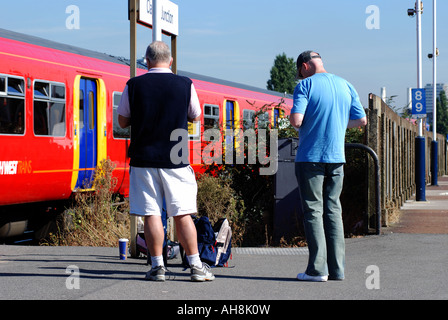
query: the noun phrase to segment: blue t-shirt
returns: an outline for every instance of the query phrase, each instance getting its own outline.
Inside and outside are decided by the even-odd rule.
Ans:
[[[318,73],[303,80],[296,86],[293,97],[293,107],[290,113],[299,113],[304,114],[303,122],[299,130],[299,144],[295,162],[345,163],[345,150],[344,146],[345,135],[349,119],[354,120],[362,118],[366,116],[364,109],[354,88],[350,83],[338,76],[328,73]]]

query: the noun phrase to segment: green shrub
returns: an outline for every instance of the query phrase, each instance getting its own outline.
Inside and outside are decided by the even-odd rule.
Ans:
[[[130,238],[130,230],[128,208],[127,202],[122,200],[117,196],[113,194],[116,181],[112,176],[114,166],[111,160],[108,159],[101,162],[95,171],[93,186],[94,191],[79,191],[75,192],[72,206],[66,209],[57,221],[58,231],[50,234],[48,239],[41,244],[54,245],[81,246],[97,246],[106,247],[117,246],[119,238]]]

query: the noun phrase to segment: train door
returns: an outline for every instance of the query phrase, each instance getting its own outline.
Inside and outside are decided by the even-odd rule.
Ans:
[[[79,157],[79,162],[78,175],[75,189],[91,189],[93,182],[93,176],[95,168],[97,164],[97,151],[98,145],[97,136],[97,88],[96,81],[88,79],[82,78],[81,77],[79,85],[79,114],[78,121]]]
[[[241,129],[240,128],[240,116],[239,105],[236,100],[229,100],[225,99],[223,105],[223,126],[225,137],[225,143],[224,150],[226,146],[230,147],[234,150],[237,150],[239,146],[238,139],[234,139],[239,135]]]
[[[274,128],[278,128],[281,119],[284,118],[284,111],[279,108],[274,108],[273,111],[272,123],[271,123]]]
[[[278,108],[274,108],[273,113],[274,113],[273,120],[273,127],[277,128],[278,126],[278,122],[280,118],[280,110]]]
[[[235,128],[235,108],[234,103],[235,102],[226,100],[226,109],[225,114],[226,112],[225,120],[226,118],[225,128],[226,130],[230,130],[233,132]],[[234,141],[234,135],[227,135],[226,133],[226,145],[233,145]]]

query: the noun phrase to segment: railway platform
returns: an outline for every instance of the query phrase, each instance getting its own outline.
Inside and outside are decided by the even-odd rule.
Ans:
[[[209,302],[220,301],[225,306],[227,301],[233,306],[251,304],[272,306],[272,313],[276,306],[275,301],[324,300],[448,300],[448,177],[440,177],[438,186],[426,186],[427,202],[407,201],[402,207],[400,221],[391,227],[382,228],[382,234],[346,239],[346,279],[342,281],[330,281],[323,283],[302,282],[295,280],[297,273],[305,271],[308,255],[307,248],[234,248],[228,268],[213,268],[216,280],[205,283],[193,283],[189,281],[189,271],[183,271],[179,257],[168,261],[169,275],[164,283],[145,282],[144,277],[147,270],[146,259],[135,259],[119,260],[118,248],[20,246],[0,245],[0,300],[145,300],[160,301],[163,306],[178,308],[171,312],[205,311]],[[204,306],[204,309],[187,309],[192,306]],[[221,307],[211,312],[223,312]]]

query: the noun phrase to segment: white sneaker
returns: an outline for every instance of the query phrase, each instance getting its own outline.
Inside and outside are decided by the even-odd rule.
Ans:
[[[145,280],[157,281],[161,281],[161,282],[165,281],[165,276],[166,268],[163,266],[157,266],[159,267],[152,268],[146,273]]]
[[[306,281],[321,282],[325,282],[328,280],[328,276],[312,276],[308,275],[305,273],[300,273],[297,275],[297,279],[300,281]]]
[[[191,266],[191,281],[199,282],[210,281],[214,280],[215,278],[213,274],[210,270],[210,266],[209,266],[205,263],[203,263],[202,268],[197,267],[195,266]]]

